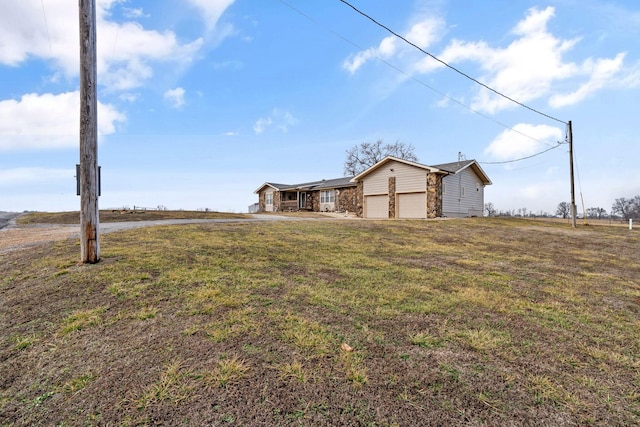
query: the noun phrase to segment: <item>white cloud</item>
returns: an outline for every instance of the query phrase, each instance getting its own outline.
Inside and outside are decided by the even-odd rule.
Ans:
[[[458,62],[469,60],[478,62],[485,74],[480,76],[479,80],[496,90],[520,102],[527,102],[548,94],[554,82],[574,77],[578,69],[575,64],[563,62],[562,56],[577,43],[579,39],[563,40],[555,37],[547,31],[547,23],[554,15],[554,7],[548,7],[542,11],[535,8],[529,10],[527,16],[514,27],[513,32],[518,37],[505,48],[493,48],[485,43],[453,41],[445,50],[442,55],[445,61]],[[512,102],[482,88],[478,90],[477,95],[472,104],[472,108],[489,113],[494,113],[503,109],[515,106]]]
[[[139,95],[134,93],[125,92],[125,93],[120,94],[118,98],[123,101],[127,102],[132,103],[136,102],[139,98]]]
[[[522,20],[512,28],[513,39],[506,47],[495,47],[484,41],[468,41],[453,39],[436,57],[453,66],[465,62],[473,62],[479,65],[479,75],[470,74],[490,87],[522,103],[527,103],[536,99],[547,98],[550,106],[556,108],[572,105],[582,101],[597,91],[606,88],[627,88],[640,86],[640,65],[624,68],[625,53],[618,53],[612,58],[589,58],[576,62],[566,61],[565,56],[581,41],[580,37],[565,39],[554,35],[548,29],[548,22],[555,17],[555,8],[550,6],[543,9],[530,8]],[[379,45],[350,56],[343,63],[343,68],[352,74],[356,72],[372,58],[391,60],[410,76],[430,73],[443,68],[443,64],[430,57],[420,53],[414,48],[391,35],[383,39]],[[433,45],[442,35],[446,26],[439,18],[429,18],[413,26],[406,34],[407,38],[423,48]],[[470,106],[476,110],[491,114],[517,105],[491,91],[473,84],[474,96]],[[559,83],[578,88],[557,94]]]
[[[478,79],[496,90],[522,103],[549,96],[554,90],[554,85],[561,82],[578,82],[586,80],[576,90],[566,94],[554,95],[549,98],[549,105],[556,108],[572,105],[580,102],[598,90],[608,87],[620,87],[626,76],[622,73],[625,53],[619,53],[613,58],[587,58],[582,63],[566,62],[563,56],[574,48],[581,38],[566,39],[558,38],[548,31],[547,24],[555,16],[555,10],[552,6],[541,10],[534,7],[528,10],[527,15],[511,31],[518,37],[505,48],[493,48],[483,42],[467,42],[453,41],[444,51],[441,56],[447,62],[477,61],[484,72]],[[492,113],[508,108],[516,107],[514,103],[483,88],[479,88],[471,107],[480,111]],[[627,71],[627,76],[633,75],[634,69]]]
[[[235,0],[189,0],[187,1],[200,10],[203,14],[207,28],[211,29],[215,27],[224,11],[233,4]]]
[[[286,134],[290,127],[298,123],[298,120],[288,111],[284,111],[276,108],[272,110],[271,114],[266,117],[262,117],[257,120],[253,127],[254,132],[258,135],[263,133],[270,128],[275,128]]]
[[[352,55],[343,62],[343,68],[347,70],[350,74],[354,74],[359,69],[370,59],[379,58],[385,60],[399,57],[408,52],[416,49],[393,35],[385,37],[378,46],[369,48],[356,54]],[[417,22],[403,35],[406,39],[423,49],[425,49],[438,40],[444,27],[444,23],[441,19],[433,17],[428,17]]]
[[[266,118],[259,118],[256,122],[253,127],[254,132],[258,135],[263,133],[268,127],[270,127],[273,122],[273,121],[270,116]]]
[[[185,103],[185,90],[181,87],[176,87],[178,88],[167,90],[164,94],[164,98],[170,102],[171,102],[174,108],[181,108]]]
[[[166,62],[186,66],[194,60],[203,43],[202,37],[187,43],[179,42],[174,32],[149,30],[136,22],[115,23],[109,20],[111,9],[122,2],[118,0],[98,0],[97,5],[97,33],[100,41],[97,45],[98,82],[109,90],[128,90],[139,86],[152,77],[154,64]],[[39,58],[50,62],[68,78],[77,76],[79,68],[78,12],[70,13],[70,0],[49,0],[43,3],[37,0],[4,1],[0,22],[0,64],[11,66],[18,66],[31,58]],[[76,10],[77,4],[74,2],[72,10]]]
[[[78,91],[59,94],[27,94],[22,96],[20,100],[10,100],[0,101],[0,117],[4,117],[0,124],[0,150],[41,149],[51,149],[73,147],[78,146],[79,134],[80,95]],[[98,134],[103,135],[108,135],[115,132],[117,122],[125,122],[126,116],[111,105],[98,102]]]
[[[611,83],[615,75],[619,73],[622,68],[626,53],[620,53],[613,59],[599,59],[595,61],[588,59],[583,65],[582,70],[586,75],[590,76],[589,81],[580,86],[577,90],[568,94],[560,95],[555,95],[550,98],[550,105],[554,107],[561,107],[575,104],[583,100],[593,93]]]
[[[535,154],[556,145],[558,141],[562,140],[564,136],[562,130],[556,127],[545,125],[533,125],[521,123],[513,127],[513,130],[506,130],[496,137],[496,139],[484,150],[484,154],[490,156],[498,161],[514,160]]]
[[[132,19],[144,17],[148,17],[149,16],[145,14],[142,8],[128,8],[124,7],[123,10],[124,16],[130,19]]]

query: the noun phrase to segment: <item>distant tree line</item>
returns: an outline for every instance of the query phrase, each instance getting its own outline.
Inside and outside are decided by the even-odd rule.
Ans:
[[[607,210],[601,207],[591,207],[586,209],[584,213],[578,211],[577,216],[581,218],[596,219],[603,219],[607,218],[616,219],[621,219],[627,221],[630,219],[640,219],[640,194],[632,198],[617,198],[611,208],[610,216]],[[559,202],[554,215],[544,211],[533,212],[525,208],[506,210],[499,210],[490,202],[485,204],[484,209],[487,216],[518,217],[558,217],[566,219],[571,217],[571,204],[568,202]]]
[[[551,217],[555,216],[547,212],[541,210],[536,212],[532,211],[525,207],[516,209],[499,210],[495,207],[493,203],[489,202],[485,204],[484,209],[487,216],[492,217]]]
[[[628,199],[623,197],[616,199],[612,207],[611,212],[616,215],[620,216],[623,220],[636,219],[640,219],[640,195],[636,195],[635,197]]]

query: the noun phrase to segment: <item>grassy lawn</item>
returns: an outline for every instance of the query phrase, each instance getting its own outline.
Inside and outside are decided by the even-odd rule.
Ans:
[[[79,242],[69,240],[0,255],[0,425],[606,425],[640,425],[640,233],[617,227],[578,227],[535,221],[480,218],[444,221],[357,221],[339,220],[153,227],[102,235],[102,261],[95,265],[78,265]]]
[[[228,219],[246,218],[250,216],[244,214],[196,211],[163,211],[141,210],[104,210],[99,212],[99,216],[100,222],[118,222],[141,221],[156,220],[179,219]],[[35,212],[20,216],[16,222],[21,225],[34,224],[80,224],[80,214],[77,210],[67,212]]]

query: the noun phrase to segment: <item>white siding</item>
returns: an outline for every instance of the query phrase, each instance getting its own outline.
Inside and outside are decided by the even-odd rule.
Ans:
[[[368,175],[363,180],[363,195],[388,194],[388,187],[389,177],[396,176],[396,193],[420,192],[425,191],[427,186],[426,179],[428,171],[420,168],[402,163],[391,161]]]
[[[473,169],[469,167],[454,175],[449,175],[443,178],[443,183],[445,190],[443,196],[443,215],[449,217],[457,217],[482,216],[484,205],[484,185]]]

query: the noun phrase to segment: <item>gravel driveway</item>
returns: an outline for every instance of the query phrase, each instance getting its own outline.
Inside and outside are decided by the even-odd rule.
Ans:
[[[47,242],[72,238],[79,238],[79,225],[38,224],[34,225],[16,225],[16,219],[19,214],[15,214],[11,216],[7,215],[5,223],[0,229],[0,254],[19,249],[23,249]],[[317,220],[313,218],[301,218],[273,215],[262,215],[257,214],[245,219],[183,219],[125,222],[100,223],[100,234],[130,229],[163,225],[174,225],[208,223],[230,223],[253,222],[288,221]]]
[[[0,229],[2,229],[9,225],[10,221],[14,219],[21,214],[14,212],[8,212],[0,211]]]

